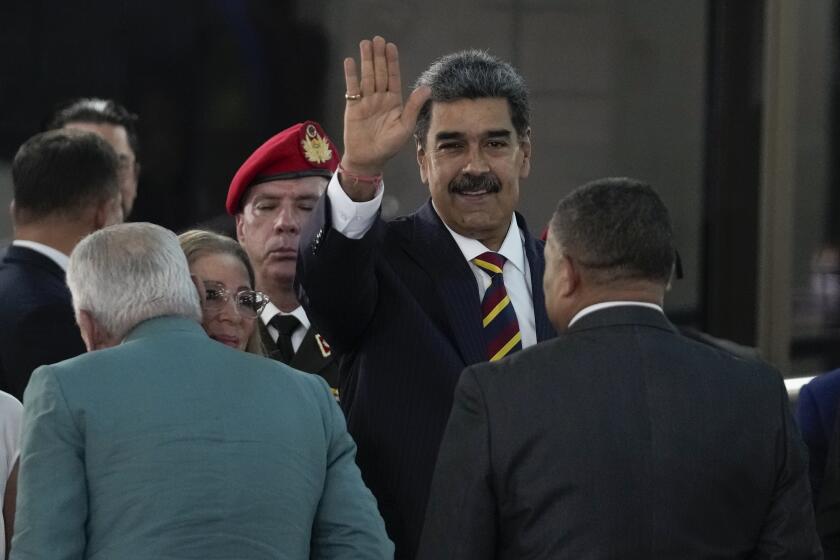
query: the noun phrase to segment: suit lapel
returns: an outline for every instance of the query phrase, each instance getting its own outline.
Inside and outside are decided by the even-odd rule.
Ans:
[[[461,251],[433,208],[430,200],[416,214],[414,242],[405,244],[404,248],[407,252],[412,253],[423,268],[427,270],[440,297],[440,302],[451,325],[455,344],[461,356],[467,365],[486,361],[486,350],[483,337],[480,303],[476,281]]]
[[[259,334],[267,356],[276,359],[274,354],[277,350],[276,344],[270,335],[265,325],[261,318],[258,323]]]
[[[332,353],[325,357],[316,339],[316,334],[313,328],[309,328],[306,333],[297,352],[293,356],[289,364],[293,368],[310,373],[319,373],[333,361],[333,357]]]
[[[523,216],[515,214],[518,225],[524,236],[524,249],[530,267],[531,289],[535,320],[536,333],[538,342],[552,338],[556,336],[556,332],[547,315],[543,287],[543,280],[545,264],[544,253],[544,244],[540,241],[535,240],[530,234]]]
[[[316,339],[316,334],[312,328],[307,330],[298,350],[287,365],[296,369],[309,373],[319,373],[333,362],[333,354],[324,356]],[[260,320],[258,325],[260,336],[268,357],[282,362],[278,355],[276,344],[270,335],[264,323]]]

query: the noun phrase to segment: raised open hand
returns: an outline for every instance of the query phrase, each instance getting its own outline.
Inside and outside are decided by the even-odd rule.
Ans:
[[[398,50],[395,44],[386,42],[382,37],[376,36],[372,41],[366,40],[360,42],[361,77],[358,73],[354,58],[345,59],[344,64],[347,98],[344,120],[344,151],[341,166],[350,176],[375,176],[381,174],[385,165],[402,147],[412,134],[419,111],[430,95],[430,89],[424,86],[412,92],[403,106]],[[340,176],[342,186],[350,197],[356,200],[368,200],[373,197],[378,185],[370,182],[349,181]]]

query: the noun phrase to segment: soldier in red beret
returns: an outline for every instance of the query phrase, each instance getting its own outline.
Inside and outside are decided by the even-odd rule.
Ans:
[[[338,394],[338,366],[326,341],[313,328],[297,297],[294,288],[298,243],[302,225],[309,217],[318,199],[325,189],[340,160],[338,150],[317,122],[307,121],[290,127],[269,139],[242,164],[231,182],[226,202],[227,212],[235,217],[237,237],[253,264],[256,276],[256,288],[269,296],[270,302],[261,313],[259,327],[262,339],[271,357],[302,371],[318,374],[326,379],[337,398]]]

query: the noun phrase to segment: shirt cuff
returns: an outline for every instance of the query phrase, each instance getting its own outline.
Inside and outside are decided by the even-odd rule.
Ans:
[[[384,183],[380,182],[376,195],[372,200],[364,202],[355,202],[343,190],[338,179],[338,173],[334,173],[327,188],[327,195],[329,199],[332,227],[347,238],[354,239],[360,239],[370,230],[374,223],[381,204],[384,192]]]

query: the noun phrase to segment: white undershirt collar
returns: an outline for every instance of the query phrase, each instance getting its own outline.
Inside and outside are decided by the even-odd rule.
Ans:
[[[497,253],[501,254],[508,262],[517,268],[517,270],[524,274],[525,270],[525,259],[522,234],[518,227],[516,220],[515,215],[511,215],[511,222],[508,231],[502,244]],[[452,236],[466,260],[470,262],[475,258],[484,253],[490,250],[482,243],[475,239],[469,238],[458,233],[451,229],[441,218],[441,221]],[[440,215],[435,207],[435,211]]]
[[[54,248],[38,242],[26,240],[14,240],[11,245],[27,248],[45,256],[57,264],[60,268],[66,272],[69,261],[69,257],[63,253]]]
[[[657,310],[664,314],[662,307],[658,305],[646,302],[632,301],[608,301],[606,302],[602,302],[588,306],[579,311],[569,322],[568,327],[570,327],[581,318],[594,312],[608,308],[622,306],[634,306],[645,307]]]
[[[304,330],[308,330],[310,326],[310,322],[302,306],[299,306],[291,312],[284,312],[280,310],[270,301],[261,312],[260,317],[264,324],[268,326],[271,319],[277,314],[286,315],[292,315],[296,317],[304,328]]]

